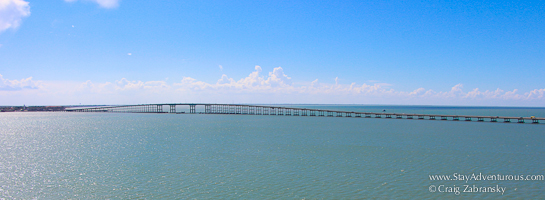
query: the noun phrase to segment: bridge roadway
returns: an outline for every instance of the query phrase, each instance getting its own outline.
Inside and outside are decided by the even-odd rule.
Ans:
[[[296,116],[316,116],[339,117],[387,118],[400,119],[416,119],[464,121],[474,121],[474,119],[481,122],[485,121],[492,122],[512,122],[523,123],[530,122],[537,125],[541,119],[542,122],[545,118],[525,117],[489,116],[452,115],[418,114],[396,113],[386,113],[342,111],[319,109],[295,108],[276,106],[254,105],[230,104],[213,104],[191,103],[178,103],[174,104],[150,104],[128,105],[111,106],[81,107],[66,108],[66,112],[104,112],[127,113],[173,113],[180,114],[186,112],[177,112],[176,106],[189,106],[189,114],[197,114],[196,110],[196,106],[205,106],[205,111],[198,114],[232,114],[255,115],[273,115]],[[169,110],[163,111],[164,106],[168,106]]]

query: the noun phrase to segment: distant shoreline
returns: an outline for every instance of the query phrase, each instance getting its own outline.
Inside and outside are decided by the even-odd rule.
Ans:
[[[66,107],[64,106],[0,106],[0,112],[58,112],[65,111]]]

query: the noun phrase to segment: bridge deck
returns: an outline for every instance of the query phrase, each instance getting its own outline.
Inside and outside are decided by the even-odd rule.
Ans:
[[[422,114],[374,112],[363,112],[345,111],[321,109],[299,108],[279,106],[255,105],[233,104],[214,104],[192,103],[183,103],[171,104],[149,104],[129,105],[107,106],[85,107],[80,107],[66,108],[66,112],[111,112],[146,113],[181,113],[176,111],[176,106],[189,106],[190,109],[189,114],[196,114],[196,106],[205,106],[205,112],[199,112],[205,114],[238,114],[261,115],[277,115],[300,116],[354,117],[377,118],[382,118],[407,119],[413,119],[446,120],[461,121],[483,121],[486,119],[491,122],[497,122],[502,119],[504,123],[513,120],[519,123],[526,123],[526,121],[536,124],[545,119],[545,118],[525,117],[497,116],[483,116],[461,115]],[[171,110],[163,111],[163,106],[168,106]]]

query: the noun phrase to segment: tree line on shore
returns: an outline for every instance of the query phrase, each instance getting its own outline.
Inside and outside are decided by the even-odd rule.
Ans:
[[[3,106],[1,107],[0,108],[0,112],[15,112],[34,111],[64,111],[66,107],[62,106],[19,106]]]

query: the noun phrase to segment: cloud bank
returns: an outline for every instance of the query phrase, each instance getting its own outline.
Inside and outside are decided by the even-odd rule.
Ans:
[[[32,76],[25,79],[17,80],[12,80],[4,79],[2,75],[0,73],[0,91],[16,91],[26,89],[38,89],[43,86],[41,81],[36,81],[32,80]]]
[[[214,83],[200,81],[190,77],[183,77],[178,81],[170,83],[165,80],[147,81],[137,81],[124,78],[110,82],[97,83],[90,80],[83,82],[57,82],[35,81],[31,77],[19,80],[4,79],[0,74],[0,104],[6,105],[31,104],[113,104],[156,103],[181,102],[237,103],[327,103],[331,104],[342,103],[364,104],[455,105],[515,106],[545,106],[545,89],[536,89],[526,92],[520,92],[516,89],[509,91],[498,89],[491,91],[487,90],[483,91],[478,88],[464,90],[463,84],[458,84],[445,91],[438,91],[422,88],[418,88],[411,91],[399,91],[392,88],[390,84],[375,82],[371,84],[363,83],[340,84],[337,77],[334,84],[322,83],[317,79],[309,83],[294,82],[290,76],[286,75],[283,68],[278,67],[265,74],[260,66],[255,66],[253,71],[246,77],[236,80],[224,74]]]
[[[30,7],[28,2],[21,0],[0,0],[0,33],[8,29],[17,29],[20,25],[23,18],[30,16]]]
[[[119,5],[120,0],[87,0],[85,1],[89,1],[97,3],[100,6],[104,8],[117,8]],[[76,0],[65,0],[65,2],[74,2],[78,0]]]

